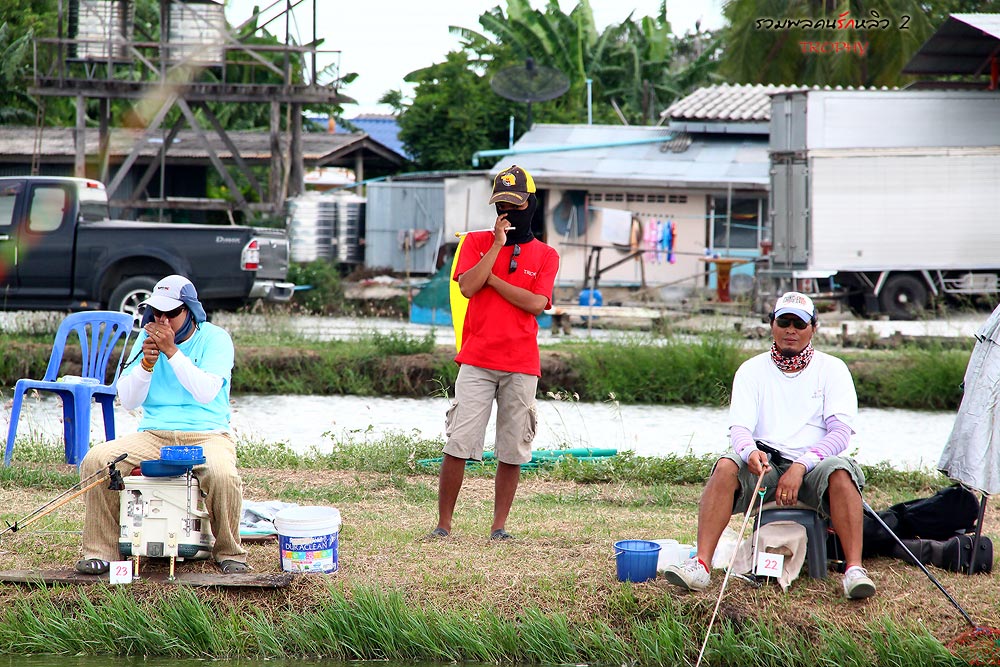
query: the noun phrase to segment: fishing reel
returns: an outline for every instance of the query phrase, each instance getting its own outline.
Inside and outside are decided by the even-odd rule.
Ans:
[[[116,464],[127,457],[127,453],[124,453],[116,459],[108,464],[107,468],[109,479],[108,489],[115,491],[123,491],[125,487],[124,481],[121,472],[117,469]]]

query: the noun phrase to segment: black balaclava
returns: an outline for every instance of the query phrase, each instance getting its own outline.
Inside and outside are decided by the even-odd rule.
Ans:
[[[499,204],[496,205],[498,214],[507,213],[507,220],[515,229],[507,233],[505,246],[510,246],[516,244],[525,244],[534,239],[531,229],[531,224],[537,205],[537,200],[535,194],[531,193],[528,198],[528,207],[522,210],[516,209],[501,209]]]

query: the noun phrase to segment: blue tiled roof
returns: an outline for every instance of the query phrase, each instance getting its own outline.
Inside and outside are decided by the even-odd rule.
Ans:
[[[405,150],[398,136],[400,128],[395,117],[391,115],[381,114],[363,114],[353,118],[345,119],[359,130],[367,134],[374,140],[408,159],[413,158]],[[317,115],[309,115],[308,119],[326,128],[329,119],[325,116]],[[350,133],[347,129],[337,124],[336,133]]]

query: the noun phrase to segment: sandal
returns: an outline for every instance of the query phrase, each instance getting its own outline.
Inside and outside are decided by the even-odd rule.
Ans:
[[[236,574],[249,572],[251,568],[247,563],[233,560],[224,560],[217,563],[218,566],[223,574]]]
[[[492,531],[490,535],[490,540],[502,541],[511,540],[515,539],[513,535],[509,533],[505,530],[501,528]]]
[[[75,568],[78,573],[89,575],[99,575],[107,573],[110,568],[110,563],[101,559],[95,558],[82,559],[76,563]]]
[[[430,538],[445,538],[449,536],[449,531],[446,530],[440,527],[437,527],[431,531],[429,535]]]

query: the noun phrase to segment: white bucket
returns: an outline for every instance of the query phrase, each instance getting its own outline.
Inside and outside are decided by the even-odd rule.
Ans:
[[[338,543],[342,517],[336,508],[317,506],[307,506],[284,509],[276,515],[273,522],[278,536],[280,562],[283,571],[305,573],[329,573],[338,571]]]
[[[678,541],[673,539],[653,540],[660,545],[661,549],[658,556],[657,571],[662,571],[668,566],[675,565],[679,565],[682,561],[680,546]]]

